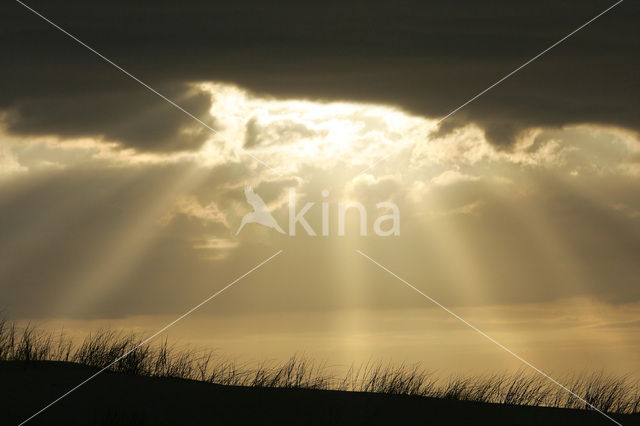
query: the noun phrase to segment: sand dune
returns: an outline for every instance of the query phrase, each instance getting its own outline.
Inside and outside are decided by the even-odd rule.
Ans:
[[[604,425],[614,424],[598,413],[579,410],[501,405],[416,397],[354,392],[224,386],[182,379],[154,378],[106,372],[29,422],[35,425],[127,425],[296,424],[324,425],[332,424],[375,424],[492,425]],[[0,424],[17,424],[92,374],[95,370],[79,364],[46,361],[27,364],[20,362],[0,362],[1,397]],[[640,415],[612,415],[625,426],[640,425]]]

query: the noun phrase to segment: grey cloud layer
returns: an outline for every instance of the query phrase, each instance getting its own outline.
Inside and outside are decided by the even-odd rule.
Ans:
[[[32,6],[156,88],[161,88],[200,117],[206,117],[208,98],[187,92],[185,81],[230,81],[252,90],[277,96],[358,100],[394,104],[418,114],[440,117],[607,7],[610,2],[528,3],[498,2],[487,4],[472,2],[408,2],[390,6],[388,2],[300,4],[294,2],[272,7],[261,2],[192,2],[168,3],[92,2],[90,9],[84,2],[31,2]],[[196,148],[204,136],[200,134],[174,141],[180,130],[194,123],[140,87],[16,3],[3,4],[1,48],[11,65],[0,70],[0,108],[10,112],[8,126],[12,132],[33,134],[102,135],[141,150],[180,150]],[[472,121],[481,125],[494,145],[509,146],[520,130],[533,126],[556,126],[584,122],[611,124],[638,130],[638,30],[635,24],[640,11],[637,4],[626,2],[455,116],[447,126]]]
[[[66,138],[87,136],[102,137],[109,141],[122,142],[125,146],[136,148],[143,151],[171,151],[196,150],[211,132],[169,104],[152,97],[146,89],[140,88],[113,91],[94,88],[81,93],[69,93],[56,98],[39,96],[16,100],[12,105],[6,121],[8,132],[28,135],[51,134]],[[158,87],[162,93],[173,99],[187,110],[207,121],[206,116],[211,102],[206,94],[190,89],[183,85]]]

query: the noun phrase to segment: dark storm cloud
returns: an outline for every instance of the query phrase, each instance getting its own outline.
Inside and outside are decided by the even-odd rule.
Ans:
[[[441,117],[614,2],[415,2],[325,2],[314,4],[287,1],[276,6],[261,2],[91,2],[46,2],[33,0],[29,4],[149,84],[164,89],[198,116],[204,115],[209,100],[186,92],[184,82],[208,80],[229,81],[256,91],[279,96],[370,101],[394,104],[418,114]],[[38,133],[103,135],[139,149],[188,149],[198,145],[202,136],[168,144],[190,120],[83,48],[16,3],[4,3],[0,42],[6,64],[0,71],[0,108],[10,112],[10,130],[17,133]],[[638,55],[639,33],[636,25],[639,7],[631,2],[625,2],[457,114],[448,126],[470,120],[482,126],[493,143],[507,147],[520,130],[533,126],[556,126],[585,122],[618,125],[638,131]]]
[[[124,91],[100,91],[96,89],[81,93],[70,93],[60,97],[34,97],[16,100],[12,105],[7,119],[7,127],[10,132],[21,134],[55,134],[63,137],[100,136],[112,141],[122,141],[128,145],[143,150],[174,151],[196,149],[200,146],[210,131],[182,113],[178,113],[173,106],[149,96],[145,88],[134,89]],[[172,98],[186,109],[198,115],[202,115],[208,111],[210,104],[209,95],[180,86],[159,88],[168,96]]]

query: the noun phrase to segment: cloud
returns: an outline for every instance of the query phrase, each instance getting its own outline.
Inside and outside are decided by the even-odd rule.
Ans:
[[[222,238],[211,238],[194,244],[193,248],[200,251],[203,251],[207,254],[202,257],[205,259],[215,261],[220,261],[229,257],[229,250],[237,248],[240,242]]]
[[[252,91],[278,97],[360,101],[398,106],[414,114],[440,118],[598,13],[606,6],[576,1],[560,3],[548,0],[541,4],[500,2],[489,5],[468,1],[390,8],[386,2],[346,3],[327,5],[289,4],[282,7],[253,3],[191,1],[180,5],[141,3],[114,6],[113,2],[94,2],[90,11],[75,1],[37,4],[32,6],[143,80],[178,101],[196,115],[206,119],[207,97],[189,92],[186,83],[204,81],[233,82]],[[136,149],[158,151],[194,149],[204,138],[187,118],[16,3],[3,7],[2,50],[12,61],[12,66],[0,70],[0,109],[11,113],[10,130],[23,134],[100,135]],[[637,112],[640,108],[635,71],[638,67],[637,4],[626,1],[456,114],[440,129],[445,134],[459,123],[474,123],[482,128],[490,142],[500,149],[509,149],[522,131],[532,127],[556,127],[585,123],[613,125],[638,131]],[[195,135],[181,134],[186,128]]]
[[[174,207],[163,217],[160,220],[160,224],[167,225],[173,220],[176,215],[180,214],[192,218],[208,222],[220,223],[224,225],[228,228],[229,226],[227,220],[226,214],[218,207],[216,203],[212,202],[203,207],[194,196],[180,196],[176,202]]]
[[[252,117],[247,121],[245,134],[244,147],[251,148],[257,145],[267,146],[275,143],[280,144],[297,143],[317,136],[319,137],[326,136],[327,131],[318,131],[308,127],[303,123],[292,120],[280,120],[267,123],[261,123],[258,117]]]
[[[0,176],[6,176],[17,172],[26,171],[26,167],[20,164],[13,153],[8,146],[0,145]]]
[[[448,170],[430,180],[435,185],[445,186],[450,185],[457,183],[464,182],[469,182],[478,181],[479,177],[466,174],[460,172],[456,170]]]
[[[8,132],[18,135],[54,135],[67,139],[87,136],[100,138],[142,151],[158,151],[162,152],[195,150],[200,147],[207,137],[211,135],[211,131],[143,88],[128,88],[124,90],[108,91],[95,87],[81,93],[69,93],[57,98],[46,94],[34,94],[24,99],[17,99],[9,105],[5,125]],[[185,85],[159,86],[160,91],[203,120],[211,122],[206,116],[210,105],[209,95]]]
[[[391,200],[401,192],[401,188],[402,182],[400,176],[396,175],[389,175],[378,177],[368,174],[364,174],[356,177],[347,185],[344,192],[349,197],[353,199],[373,203],[383,201]]]
[[[597,327],[601,328],[612,329],[618,329],[623,328],[623,329],[627,328],[636,329],[640,330],[640,320],[636,320],[632,321],[627,321],[607,323],[598,325]]]
[[[617,150],[624,146],[632,153],[634,147],[605,132],[591,141],[570,132],[553,136],[577,154],[570,162],[522,163],[506,152],[452,169],[444,160],[418,166],[395,160],[387,165],[393,174],[363,174],[346,186],[341,171],[301,166],[301,179],[274,178],[267,170],[250,170],[250,161],[211,166],[200,163],[197,156],[156,163],[123,162],[113,163],[87,155],[79,164],[64,156],[57,159],[66,163],[65,169],[28,170],[0,183],[0,220],[4,226],[0,238],[0,271],[3,299],[12,313],[43,315],[62,314],[92,316],[170,313],[210,294],[213,287],[229,282],[277,250],[285,249],[282,259],[228,294],[226,303],[215,306],[220,313],[241,312],[324,311],[356,306],[369,309],[417,307],[423,302],[396,289],[374,269],[356,263],[339,237],[291,238],[256,227],[235,238],[232,234],[247,209],[242,189],[250,184],[273,209],[275,219],[286,224],[286,188],[295,186],[301,202],[317,202],[307,219],[318,229],[322,189],[329,188],[330,215],[339,201],[358,201],[367,205],[393,198],[401,210],[401,237],[382,241],[369,238],[357,239],[357,246],[417,286],[427,286],[435,298],[448,306],[545,302],[564,297],[591,295],[608,303],[623,304],[640,300],[637,284],[638,221],[612,208],[617,203],[638,210],[637,175],[630,175],[614,166],[627,155]],[[22,141],[20,146],[31,149],[30,160],[53,158],[64,143],[46,147]],[[589,165],[605,143],[617,154],[604,156],[598,169],[584,168],[578,177],[569,174],[575,167]],[[429,145],[447,148],[446,141],[431,141]],[[372,207],[369,226],[379,212]],[[304,164],[314,164],[319,159],[308,157]],[[344,174],[352,179],[357,169]],[[419,196],[411,196],[422,184]],[[19,150],[15,160],[24,161]],[[432,185],[433,180],[448,184]]]
[[[477,200],[476,202],[468,204],[452,209],[445,211],[434,212],[433,214],[437,216],[457,215],[459,214],[464,215],[477,214],[478,210],[482,207],[483,202]]]
[[[7,158],[27,169],[0,181],[0,250],[8,254],[0,259],[0,285],[12,312],[40,314],[57,313],[91,316],[173,312],[211,293],[212,286],[228,282],[283,247],[287,256],[228,295],[228,303],[217,306],[220,312],[328,311],[348,307],[375,309],[416,307],[422,302],[390,285],[375,271],[349,257],[351,243],[385,262],[410,282],[427,286],[437,299],[450,306],[547,302],[558,298],[588,295],[619,305],[640,299],[637,287],[638,220],[631,213],[639,210],[637,158],[640,146],[633,133],[610,126],[570,126],[559,129],[539,128],[525,134],[509,152],[489,144],[481,127],[467,123],[443,135],[429,135],[433,122],[393,107],[362,103],[281,99],[253,93],[233,85],[208,83],[191,86],[213,99],[210,113],[222,130],[197,150],[170,154],[121,148],[100,139],[1,135]],[[232,236],[242,216],[250,209],[242,190],[250,185],[261,195],[281,225],[286,224],[288,187],[296,187],[300,204],[316,202],[307,218],[319,230],[322,200],[330,203],[330,237],[292,239],[258,226]],[[341,240],[335,236],[336,202],[359,201],[369,209],[368,227],[379,213],[374,204],[388,199],[398,203],[401,213],[401,236],[392,240],[359,239]],[[255,127],[258,142],[251,151],[279,169],[296,171],[296,177],[278,177],[219,141],[242,142],[248,118],[259,117],[260,125]],[[311,138],[278,141],[278,131],[297,126],[320,131]],[[371,171],[358,175],[363,167],[387,154],[393,154]],[[357,229],[357,222],[347,222],[347,230]],[[331,190],[327,198],[320,196],[323,189]],[[39,167],[48,162],[62,167]]]

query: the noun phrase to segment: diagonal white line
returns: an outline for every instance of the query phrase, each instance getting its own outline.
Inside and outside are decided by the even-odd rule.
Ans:
[[[536,55],[521,65],[498,80],[494,83],[471,98],[435,122],[433,128],[442,122],[498,85],[537,59],[575,34],[624,1],[620,0],[615,3],[559,40]],[[361,175],[374,167],[381,162],[395,154],[403,147],[399,147],[387,155],[376,161],[366,168],[359,172],[357,176]],[[415,143],[413,140],[403,145],[404,146],[411,145]]]
[[[215,134],[218,134],[219,132],[169,98],[135,76],[96,50],[43,15],[26,4],[19,0],[15,1],[30,11],[72,39],[95,54],[108,63],[138,83],[170,104]],[[231,143],[254,160],[281,176],[283,175],[272,167],[252,154],[241,146],[235,143]]]
[[[144,340],[136,346],[128,351],[100,370],[66,392],[56,399],[23,421],[18,425],[21,426],[28,422],[58,402],[108,369],[116,363],[129,355],[140,347],[147,343],[184,318],[235,284],[239,281],[259,268],[283,252],[283,250],[280,250],[274,254],[231,282],[227,285],[204,300],[190,309],[174,320],[166,325],[149,337]]]
[[[358,253],[391,275],[445,311],[505,351],[529,367],[569,393],[574,397],[582,401],[588,406],[619,426],[623,425],[581,397],[559,382],[554,379],[544,372],[505,346],[488,335],[484,332],[455,313],[402,278],[394,273],[384,266],[359,250],[354,250]]]

